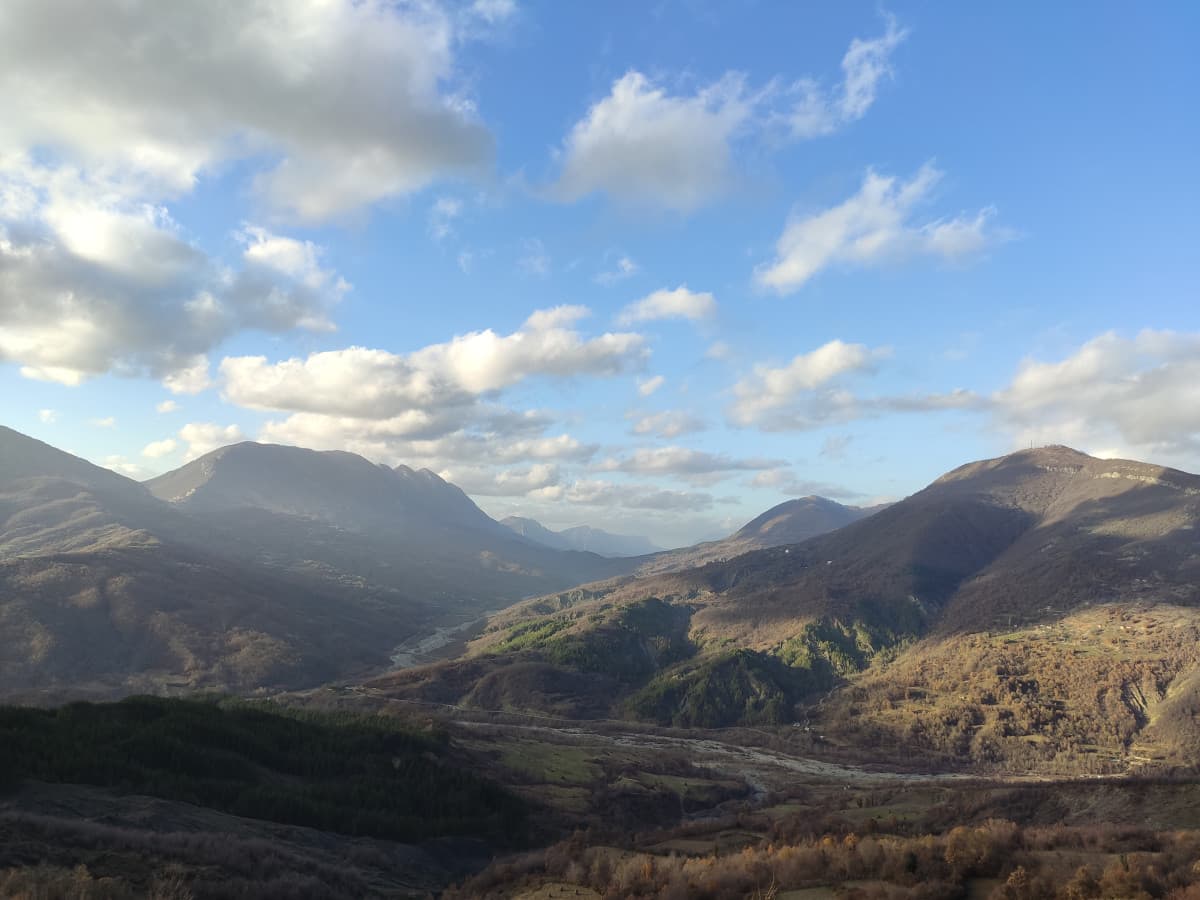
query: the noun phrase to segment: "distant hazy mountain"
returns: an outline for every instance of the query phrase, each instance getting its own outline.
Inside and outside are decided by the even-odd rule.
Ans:
[[[749,522],[727,539],[731,543],[755,544],[757,549],[799,542],[818,535],[833,531],[876,511],[879,507],[863,508],[844,505],[820,496],[809,496],[780,503]]]
[[[144,486],[13,431],[0,428],[0,695],[32,699],[206,686],[242,689],[261,685],[300,683],[363,670],[386,659],[395,634],[394,614],[338,590],[221,552],[227,539],[153,497]]]
[[[885,507],[879,506],[863,508],[843,505],[823,497],[809,496],[783,502],[761,514],[728,537],[718,541],[709,541],[685,548],[662,552],[643,562],[638,571],[642,574],[652,574],[694,567],[713,561],[729,559],[751,551],[796,543],[835,530],[874,513]]]
[[[544,590],[547,585],[562,587],[628,570],[629,564],[610,562],[594,554],[558,551],[524,540],[482,512],[460,489],[427,470],[378,466],[357,455],[247,442],[222,448],[148,483],[149,491],[228,538],[228,550],[315,575],[314,569],[337,580],[371,584],[399,591],[412,600],[435,605],[468,603],[482,609]]]
[[[1186,759],[1200,737],[1200,477],[1140,462],[1096,459],[1063,447],[1049,447],[962,466],[901,502],[824,535],[683,570],[598,584],[519,606],[495,618],[466,661],[450,665],[474,669],[473,693],[442,698],[481,704],[500,697],[506,705],[647,718],[686,726],[789,721],[798,716],[820,717],[822,729],[864,746],[919,750],[980,762],[1067,772],[1112,770],[1139,756]],[[440,681],[427,673],[417,683],[400,674],[387,684],[400,695]],[[746,527],[752,537],[780,528],[769,514]],[[820,696],[819,707],[795,711]]]
[[[250,444],[222,448],[144,486],[13,431],[0,427],[0,696],[48,697],[205,687],[239,690],[308,684],[384,667],[395,646],[428,630],[528,596],[627,571],[628,565],[586,553],[555,551],[526,542],[485,515],[456,487],[427,472],[380,467],[354,455]]]
[[[247,509],[317,520],[365,531],[372,524],[457,527],[507,534],[459,489],[428,470],[416,471],[403,465],[392,469],[346,452],[320,452],[294,447],[244,442],[219,449],[145,484],[152,494],[179,507],[202,513]]]
[[[510,516],[499,522],[522,536],[545,546],[557,549],[586,551],[607,557],[635,557],[657,552],[661,549],[646,537],[616,534],[588,526],[577,526],[558,531],[554,531],[529,518]]]

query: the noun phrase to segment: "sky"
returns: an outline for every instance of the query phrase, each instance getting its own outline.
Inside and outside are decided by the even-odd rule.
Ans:
[[[227,443],[248,439],[360,453],[373,461],[430,468],[463,488],[492,516],[529,515],[554,528],[584,523],[674,546],[723,535],[777,502],[813,493],[856,505],[904,497],[960,463],[1051,442],[1200,472],[1200,8],[1193,3],[993,4],[664,0],[649,2],[294,0],[5,0],[0,34],[0,422],[138,479],[150,478]]]

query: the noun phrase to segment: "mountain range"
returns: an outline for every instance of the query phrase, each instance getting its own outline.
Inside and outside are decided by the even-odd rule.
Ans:
[[[755,551],[678,571],[622,577],[525,602],[497,616],[461,659],[421,671],[396,673],[378,683],[382,691],[472,705],[540,709],[558,714],[620,716],[686,726],[806,723],[849,745],[899,747],[977,762],[1098,771],[1132,755],[1180,755],[1200,734],[1200,539],[1200,477],[1140,462],[1097,459],[1064,447],[1048,447],[970,464],[948,473],[917,494],[831,532],[790,545]]]
[[[506,527],[536,543],[556,549],[585,551],[608,557],[630,557],[662,552],[648,537],[616,534],[585,525],[575,526],[559,531],[551,530],[535,520],[523,517],[509,516],[499,521]]]
[[[561,546],[549,546],[487,516],[460,489],[427,470],[378,465],[356,455],[246,442],[216,450],[142,485],[7,428],[0,430],[0,695],[35,700],[213,688],[240,692],[307,685],[387,670],[394,649],[528,597],[632,572],[653,557],[615,558],[571,548],[588,544],[609,553],[651,551],[648,541],[580,527],[560,534]]]
[[[751,551],[793,544],[837,529],[873,514],[886,506],[857,507],[845,505],[816,495],[785,501],[767,510],[724,539],[700,543],[691,547],[661,552],[642,562],[638,569],[638,574],[647,575],[697,567],[711,562],[727,560]]]
[[[352,454],[248,443],[224,447],[143,485],[8,429],[0,429],[0,678],[7,698],[37,700],[215,688],[242,693],[361,679],[391,697],[579,717],[612,716],[690,727],[796,723],[846,747],[881,747],[965,762],[1065,771],[1109,771],[1133,759],[1183,759],[1200,736],[1200,477],[1145,463],[1094,458],[1064,447],[1048,447],[966,464],[892,506],[860,509],[812,496],[774,506],[723,541],[621,559],[543,545],[530,523],[496,523],[456,487],[428,471],[378,465]],[[394,648],[500,608],[460,657],[383,676]]]
[[[47,697],[206,687],[239,690],[313,683],[386,667],[391,649],[416,634],[544,590],[621,572],[623,566],[593,554],[555,551],[529,543],[486,516],[458,489],[429,472],[378,466],[354,455],[248,443],[222,448],[144,486],[6,428],[0,430],[0,679],[7,696]]]

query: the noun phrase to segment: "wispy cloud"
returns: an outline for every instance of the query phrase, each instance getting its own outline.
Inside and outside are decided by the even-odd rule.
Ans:
[[[671,439],[687,434],[704,430],[707,426],[703,419],[683,411],[665,411],[656,413],[631,413],[626,417],[633,420],[632,432],[636,435],[657,437]]]
[[[221,447],[244,440],[244,434],[238,425],[221,426],[214,423],[188,423],[179,430],[179,437],[188,445],[184,458],[189,461]]]
[[[861,266],[901,260],[920,254],[953,261],[966,259],[1011,236],[1011,231],[991,225],[995,212],[990,206],[975,213],[948,218],[917,219],[917,211],[929,198],[943,174],[929,163],[906,181],[869,170],[857,194],[838,205],[820,212],[794,218],[786,226],[776,245],[776,259],[758,268],[754,278],[759,285],[782,294],[794,293],[821,271],[834,265]]]
[[[179,445],[175,439],[171,438],[161,440],[148,443],[142,450],[142,455],[148,458],[155,459],[170,455],[175,452]]]
[[[765,470],[783,465],[780,460],[757,458],[738,458],[675,446],[655,448],[640,448],[623,457],[613,457],[600,462],[597,467],[601,471],[610,471],[630,474],[674,477],[701,484],[711,484],[735,472]]]
[[[672,290],[660,289],[629,305],[617,316],[618,324],[629,325],[642,322],[669,319],[683,319],[695,321],[711,318],[716,312],[717,304],[713,294],[706,292],[695,292],[688,289],[686,285],[682,285]]]
[[[855,38],[844,56],[841,65],[843,76],[841,82],[832,89],[827,89],[814,79],[803,79],[791,85],[788,92],[794,99],[790,106],[775,114],[790,137],[797,139],[808,139],[830,135],[849,124],[862,118],[875,102],[880,82],[892,74],[890,58],[897,46],[907,37],[908,31],[899,27],[894,17],[888,15],[886,31],[882,36],[867,40]]]
[[[880,363],[891,356],[890,347],[875,348],[834,340],[781,366],[760,364],[733,385],[734,400],[727,409],[729,424],[742,427],[754,427],[764,431],[799,431],[888,414],[977,409],[985,408],[990,401],[973,392],[962,389],[939,393],[864,395],[851,390],[849,382],[855,377],[875,374]]]
[[[518,268],[530,275],[542,278],[547,277],[550,273],[551,259],[543,242],[537,238],[529,238],[522,243],[522,253],[517,262]]]
[[[625,280],[636,274],[639,270],[638,265],[628,256],[621,255],[616,261],[613,268],[600,272],[595,279],[599,284],[609,286]]]
[[[653,394],[663,386],[665,382],[665,377],[661,375],[656,375],[651,377],[643,379],[639,379],[637,383],[637,389],[640,396],[644,397],[648,397]]]
[[[675,90],[635,69],[614,81],[608,94],[593,104],[567,134],[559,154],[563,165],[553,192],[568,201],[600,191],[627,205],[656,207],[683,213],[693,211],[723,193],[736,181],[735,146],[748,139],[779,135],[785,140],[807,140],[832,133],[864,116],[876,99],[880,82],[891,73],[890,55],[907,34],[889,16],[885,35],[870,40],[854,39],[842,60],[842,81],[832,91],[822,87],[817,79],[803,79],[785,88],[777,79],[758,89],[750,88],[743,74],[730,71],[717,80],[690,90]]]
[[[454,230],[454,224],[461,215],[463,210],[463,205],[460,199],[447,196],[436,198],[430,209],[428,216],[428,230],[433,240],[439,242],[450,236]]]

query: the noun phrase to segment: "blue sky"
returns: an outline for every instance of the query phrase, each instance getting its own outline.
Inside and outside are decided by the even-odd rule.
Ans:
[[[1199,14],[1193,4],[1017,4],[684,2],[594,4],[500,0],[456,3],[247,2],[221,12],[215,5],[17,0],[0,23],[0,88],[10,100],[0,132],[0,390],[4,423],[136,477],[149,477],[230,440],[257,439],[360,452],[376,461],[429,467],[460,484],[491,514],[529,514],[556,528],[583,522],[675,544],[720,535],[785,497],[818,492],[852,504],[904,496],[961,462],[1051,441],[1200,471],[1200,176]]]

